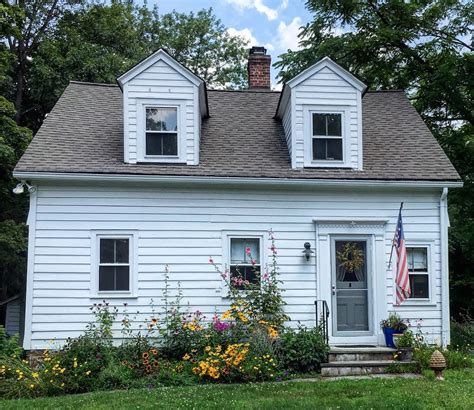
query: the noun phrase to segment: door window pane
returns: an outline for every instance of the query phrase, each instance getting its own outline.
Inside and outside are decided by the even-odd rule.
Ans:
[[[366,241],[336,241],[335,245],[336,249],[336,265],[337,281],[342,282],[366,282],[367,271],[366,252]],[[339,287],[346,287],[344,286],[338,286]]]

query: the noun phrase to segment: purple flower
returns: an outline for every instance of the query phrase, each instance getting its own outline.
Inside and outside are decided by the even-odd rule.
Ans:
[[[228,323],[223,322],[216,320],[218,321],[214,321],[213,325],[215,330],[219,332],[221,332],[225,331],[229,329],[231,325]]]

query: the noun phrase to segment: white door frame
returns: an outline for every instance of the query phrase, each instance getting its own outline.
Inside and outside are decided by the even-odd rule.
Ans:
[[[372,336],[374,335],[373,318],[374,311],[372,302],[373,298],[373,286],[374,246],[374,240],[373,235],[353,235],[330,235],[331,269],[331,289],[336,288],[335,253],[335,245],[336,241],[362,241],[366,242],[366,255],[367,265],[366,270],[367,292],[367,304],[368,326],[368,330],[364,331],[342,332],[337,330],[337,303],[336,294],[331,290],[331,301],[330,303],[332,315],[331,316],[332,320],[333,334],[336,337],[347,337]]]
[[[390,242],[386,241],[385,234],[387,219],[373,218],[358,218],[350,219],[346,217],[339,218],[315,218],[316,262],[317,298],[325,301],[331,306],[332,295],[331,242],[331,236],[363,236],[370,237],[372,242],[372,277],[371,282],[373,311],[369,328],[373,330],[373,334],[368,335],[338,336],[333,336],[332,314],[331,307],[328,326],[329,330],[329,343],[333,345],[338,344],[344,345],[383,344],[383,335],[380,329],[379,322],[388,315],[388,305],[387,288],[389,284],[386,259],[390,249]]]

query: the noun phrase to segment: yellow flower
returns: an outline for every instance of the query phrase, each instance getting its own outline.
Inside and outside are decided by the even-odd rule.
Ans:
[[[92,370],[89,370],[85,372],[86,377],[87,376],[90,375],[91,371]]]
[[[39,376],[40,375],[36,372],[32,372],[32,377],[35,379],[37,379]]]
[[[187,361],[188,360],[190,359],[189,353],[188,355],[187,353],[183,356],[183,360]]]
[[[28,387],[33,388],[36,386],[34,384],[29,384],[31,385]]]
[[[206,346],[205,351],[208,352],[212,349],[211,348],[210,346]]]

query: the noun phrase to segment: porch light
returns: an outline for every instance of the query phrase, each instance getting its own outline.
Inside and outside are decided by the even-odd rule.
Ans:
[[[24,193],[24,187],[26,186],[27,189],[29,193],[32,193],[36,191],[36,187],[32,186],[27,183],[23,181],[22,181],[12,190],[14,194],[18,195]]]
[[[311,256],[314,252],[315,251],[311,250],[311,244],[309,242],[305,242],[304,244],[304,248],[305,248],[302,252],[304,255],[307,261],[309,261]]]

